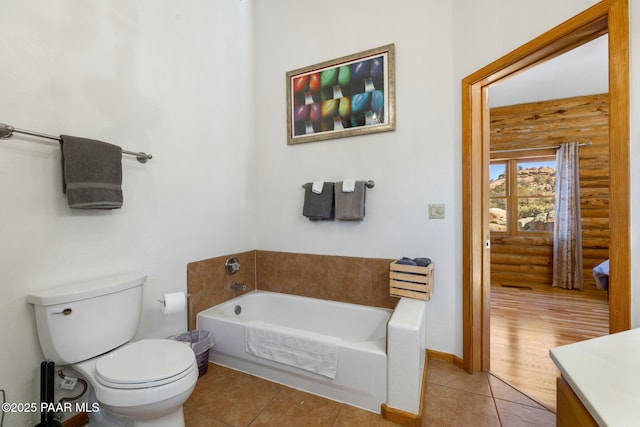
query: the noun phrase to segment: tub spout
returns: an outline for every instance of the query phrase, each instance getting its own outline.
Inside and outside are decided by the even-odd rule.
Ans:
[[[239,284],[235,282],[231,282],[229,285],[229,288],[233,290],[247,291],[247,285],[245,284]]]

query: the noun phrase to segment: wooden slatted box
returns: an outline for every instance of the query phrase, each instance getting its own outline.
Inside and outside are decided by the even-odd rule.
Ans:
[[[433,288],[433,262],[425,267],[397,264],[395,260],[390,266],[390,295],[397,297],[406,297],[423,300],[430,300],[430,296]]]

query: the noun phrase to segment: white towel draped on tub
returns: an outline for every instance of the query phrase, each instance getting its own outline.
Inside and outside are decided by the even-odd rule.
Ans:
[[[269,324],[262,321],[250,321],[247,326],[246,333],[246,351],[253,355],[306,370],[334,379],[336,375],[339,338],[277,325]]]

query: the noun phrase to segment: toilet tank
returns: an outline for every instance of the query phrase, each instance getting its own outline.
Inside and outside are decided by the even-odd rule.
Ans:
[[[136,332],[141,312],[142,288],[147,276],[137,273],[130,273],[116,276],[105,277],[95,280],[77,282],[36,292],[27,296],[27,301],[34,305],[36,324],[41,348],[46,359],[61,365],[67,365],[86,360],[111,350],[131,340]]]

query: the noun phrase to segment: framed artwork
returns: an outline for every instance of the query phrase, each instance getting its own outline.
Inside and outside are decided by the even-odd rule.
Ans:
[[[287,72],[287,144],[294,144],[395,130],[394,43],[373,49]]]

